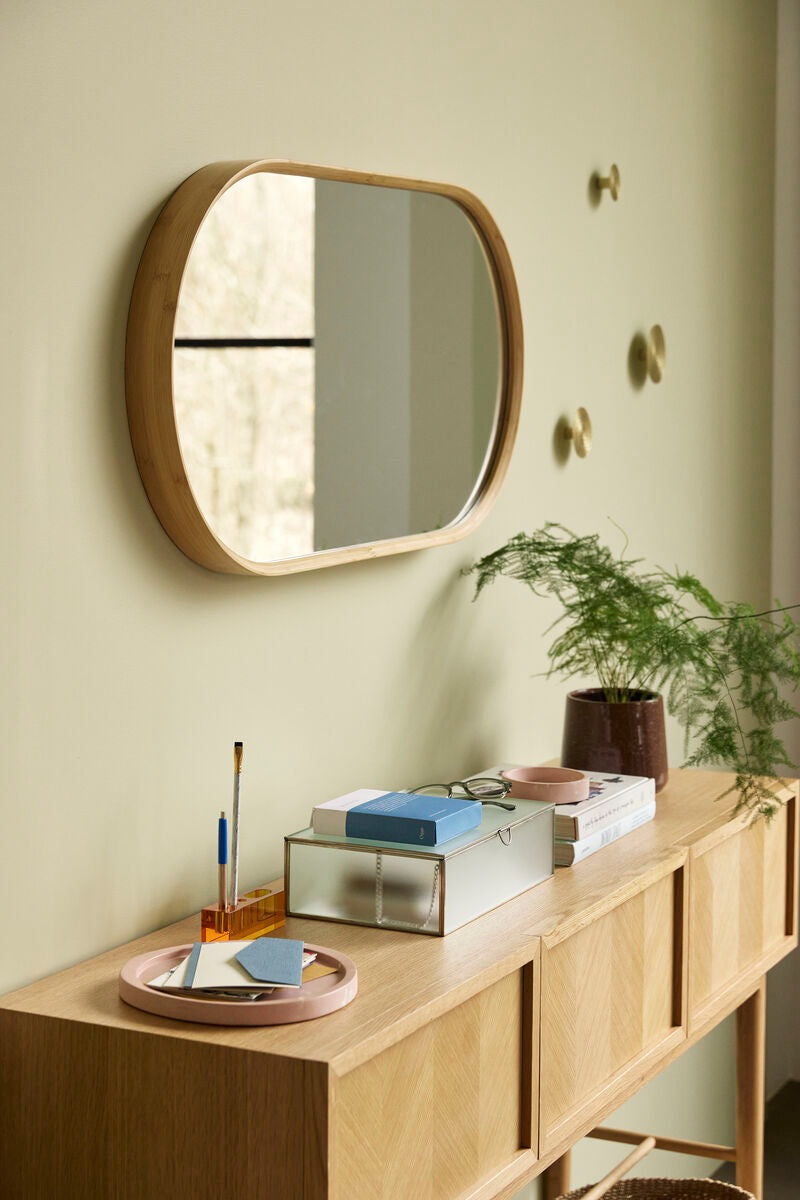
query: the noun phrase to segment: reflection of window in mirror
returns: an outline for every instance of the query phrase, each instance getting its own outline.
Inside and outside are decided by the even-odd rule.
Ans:
[[[314,388],[314,179],[260,172],[237,182],[211,209],[198,234],[183,280],[175,330],[174,395],[181,449],[198,503],[216,536],[245,556],[260,561],[313,552]]]
[[[255,561],[271,561],[442,529],[456,521],[474,497],[494,435],[500,374],[499,319],[490,269],[481,243],[463,210],[443,195],[258,171],[234,183],[212,206],[199,231],[184,273],[176,320],[173,393],[181,450],[197,504],[215,535],[238,554]]]

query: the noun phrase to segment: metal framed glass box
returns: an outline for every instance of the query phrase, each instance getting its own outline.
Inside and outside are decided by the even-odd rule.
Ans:
[[[484,806],[480,827],[436,847],[424,848],[410,844],[394,844],[317,834],[309,827],[285,838],[286,914],[443,936],[553,875],[553,803],[514,799],[515,812]]]

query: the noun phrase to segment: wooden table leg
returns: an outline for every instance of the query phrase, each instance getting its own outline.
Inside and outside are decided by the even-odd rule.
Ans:
[[[737,1150],[736,1181],[738,1186],[752,1193],[758,1200],[762,1200],[763,1184],[763,1151],[764,1127],[766,980],[762,977],[758,990],[736,1010],[736,1146]]]
[[[543,1200],[555,1200],[569,1191],[570,1185],[570,1151],[568,1151],[548,1167],[543,1173]]]

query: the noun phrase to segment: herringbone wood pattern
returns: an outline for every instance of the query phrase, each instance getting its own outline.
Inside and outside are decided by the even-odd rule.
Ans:
[[[783,807],[768,826],[763,822],[738,831],[733,827],[707,849],[700,845],[692,851],[690,918],[690,1012],[695,1016],[718,993],[759,960],[786,936],[787,890],[787,859],[790,855],[788,809]]]
[[[337,1200],[397,1200],[398,1196],[422,1200],[448,1200],[465,1192],[476,1181],[505,1164],[526,1140],[521,1125],[523,1083],[527,1074],[522,1058],[523,1038],[522,972],[516,971],[333,1083],[333,1194]]]
[[[550,1144],[556,1131],[593,1095],[610,1083],[625,1065],[673,1032],[673,975],[675,956],[675,893],[673,875],[669,873],[587,926],[552,946],[544,939],[542,962],[541,1122],[542,1151]]]

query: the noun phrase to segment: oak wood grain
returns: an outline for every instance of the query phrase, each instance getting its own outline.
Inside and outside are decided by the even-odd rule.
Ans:
[[[681,1025],[674,1025],[676,981],[685,975],[684,957],[675,950],[681,943],[682,911],[676,904],[675,873],[659,873],[651,880],[645,875],[641,889],[569,936],[543,939],[542,951],[540,1147],[548,1150],[595,1100],[597,1094],[628,1066],[658,1045],[685,1035]],[[683,858],[675,869],[682,872]]]
[[[673,770],[667,787],[658,795],[658,816],[652,822],[573,867],[557,870],[555,876],[443,939],[290,917],[280,934],[330,946],[352,957],[359,971],[359,994],[355,1002],[324,1020],[289,1027],[237,1030],[172,1022],[131,1008],[118,999],[118,971],[128,959],[146,951],[196,940],[200,920],[195,915],[0,998],[0,1007],[158,1034],[172,1038],[209,1041],[238,1048],[328,1062],[341,1074],[535,957],[539,937],[564,938],[641,890],[642,882],[674,873],[686,857],[682,847],[726,837],[733,799],[716,800],[732,779],[724,773]],[[796,784],[787,784],[785,796],[795,796]]]
[[[29,1200],[33,1197],[62,1197],[66,1200],[107,1200],[109,1189],[107,1148],[109,1139],[108,1074],[109,1031],[103,1027],[0,1011],[0,1194],[7,1200]]]
[[[332,1084],[333,1198],[343,1200],[358,1197],[391,1200],[404,1195],[426,1200],[454,1200],[477,1181],[510,1163],[531,1132],[520,1125],[521,1093],[528,1074],[523,1061],[523,973],[517,970]]]
[[[322,1064],[276,1059],[266,1063],[263,1057],[206,1043],[148,1037],[126,1030],[112,1030],[89,1023],[67,1022],[7,1011],[0,1014],[0,1065],[3,1081],[0,1127],[0,1195],[9,1200],[56,1196],[61,1200],[150,1200],[155,1194],[211,1200],[216,1197],[260,1195],[266,1179],[280,1180],[280,1194],[290,1200],[325,1196],[327,1189],[327,1068]]]
[[[794,864],[796,860],[796,797],[792,796],[769,825],[735,820],[696,839],[691,847],[691,868],[689,998],[691,1021],[697,1020],[722,992],[748,973],[762,971],[776,949],[783,953],[794,939]]]
[[[244,1158],[235,1182],[248,1190],[269,1169],[287,1196],[316,1200],[336,1194],[336,1171],[356,1196],[404,1194],[408,1161],[421,1162],[421,1193],[477,1200],[510,1196],[728,1014],[745,1005],[739,1020],[740,1159],[753,1181],[759,1171],[759,1054],[763,1055],[762,976],[798,941],[792,899],[797,888],[796,784],[786,784],[787,807],[771,830],[760,832],[729,818],[732,801],[717,800],[731,777],[700,772],[673,772],[651,824],[444,939],[291,918],[281,934],[330,945],[350,955],[358,965],[360,994],[348,1008],[319,1021],[271,1029],[228,1029],[171,1022],[126,1007],[116,993],[118,970],[129,956],[196,939],[200,924],[196,916],[10,994],[0,1001],[0,1194],[135,1198],[162,1185],[188,1156],[200,1164],[193,1200],[216,1196],[227,1146]],[[376,1147],[388,1121],[387,1092],[407,1097],[390,1164],[360,1154],[354,1125],[347,1131],[347,1110],[362,1112]],[[693,940],[708,915],[703,889],[735,914],[736,937],[722,930],[711,976]],[[423,1096],[444,1094],[450,1125],[438,1151],[416,1148],[422,1135],[413,1110],[421,1087]],[[277,1112],[288,1125],[280,1146],[266,1137]],[[207,1115],[221,1108],[225,1145],[220,1149]],[[228,1121],[240,1096],[249,1098],[243,1126]],[[698,973],[687,1005],[686,963]]]
[[[732,1162],[736,1162],[736,1148],[731,1146],[666,1137],[655,1136],[655,1148],[700,1157],[709,1157]],[[638,1145],[646,1135],[642,1133],[602,1126],[590,1131],[587,1136],[594,1139],[627,1144]]]
[[[542,1186],[543,1200],[557,1200],[570,1190],[571,1164],[571,1154],[569,1149],[547,1168],[543,1174]]]
[[[734,1013],[748,1001],[759,984],[749,981],[741,984],[735,992],[729,993],[712,1014],[686,1037],[676,1035],[664,1046],[657,1047],[642,1058],[632,1062],[597,1095],[593,1105],[584,1112],[577,1123],[564,1132],[553,1146],[547,1149],[541,1148],[533,1168],[522,1159],[502,1173],[503,1186],[496,1194],[483,1190],[475,1193],[475,1199],[486,1200],[490,1196],[495,1200],[507,1200],[530,1179],[548,1172],[553,1165],[561,1172],[558,1162],[582,1136],[587,1136],[597,1123],[604,1120],[622,1104],[674,1061],[693,1047],[722,1020]],[[763,1132],[753,1128],[750,1133],[754,1137],[763,1137]],[[737,1088],[747,1086],[743,1077],[737,1080]],[[471,1193],[463,1200],[474,1200]]]
[[[736,1026],[736,1060],[737,1082],[736,1126],[737,1134],[736,1181],[738,1186],[754,1195],[757,1200],[762,1200],[763,1188],[763,1137],[765,1106],[765,1042],[766,1020],[766,985],[764,977],[748,1000],[737,1009]]]

